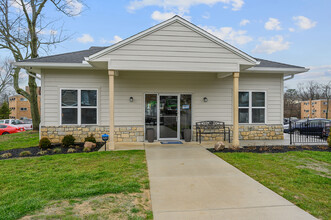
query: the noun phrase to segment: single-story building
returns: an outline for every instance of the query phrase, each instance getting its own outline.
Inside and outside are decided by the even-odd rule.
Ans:
[[[100,141],[102,133],[110,133],[110,146],[113,150],[115,142],[145,142],[147,129],[153,129],[156,140],[183,140],[184,129],[191,129],[194,138],[196,122],[208,120],[224,121],[231,129],[233,145],[239,145],[239,139],[283,139],[283,96],[284,80],[293,78],[294,74],[308,71],[307,68],[255,58],[245,53],[180,17],[176,16],[111,46],[107,47],[92,47],[86,50],[25,60],[15,63],[15,65],[41,75],[42,96],[41,101],[41,122],[40,127],[41,137],[47,137],[53,142],[60,142],[64,135],[71,134],[79,141],[92,133]],[[206,139],[217,139],[218,135],[207,135]]]

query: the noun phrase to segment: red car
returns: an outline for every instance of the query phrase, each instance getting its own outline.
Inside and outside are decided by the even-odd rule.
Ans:
[[[20,132],[25,131],[24,127],[16,127],[4,124],[0,124],[0,135],[10,134]]]

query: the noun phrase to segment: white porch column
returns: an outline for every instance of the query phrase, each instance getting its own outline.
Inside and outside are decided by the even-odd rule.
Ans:
[[[239,147],[239,115],[238,111],[239,99],[239,72],[234,72],[233,75],[233,144],[232,142],[233,147]]]
[[[115,71],[113,70],[108,70],[109,80],[109,130],[109,140],[110,138],[109,144],[109,148],[110,150],[114,150],[115,148],[114,133],[114,83]]]

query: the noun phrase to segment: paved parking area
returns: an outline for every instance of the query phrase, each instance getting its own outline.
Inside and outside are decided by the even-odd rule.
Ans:
[[[152,204],[154,219],[230,219],[315,219],[314,217],[267,188],[213,154],[198,145],[154,145],[146,146],[146,152],[150,182]]]

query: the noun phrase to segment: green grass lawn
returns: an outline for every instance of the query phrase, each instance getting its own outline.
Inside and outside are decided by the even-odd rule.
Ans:
[[[216,155],[220,157],[272,190],[318,218],[323,219],[331,219],[331,152],[302,151],[304,152],[293,152],[268,154],[248,153],[216,153]]]
[[[41,210],[53,201],[83,198],[111,193],[134,193],[139,192],[145,188],[149,188],[149,183],[144,151],[119,151],[115,152],[100,152],[45,156],[34,158],[14,159],[4,160],[0,161],[0,219],[16,219],[28,214],[32,214],[37,210]]]
[[[13,134],[3,135],[0,136],[0,151],[19,148],[24,148],[34,146],[38,146],[39,142],[39,132],[27,131],[26,132],[22,132]]]

